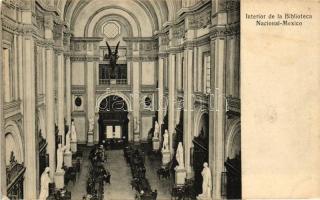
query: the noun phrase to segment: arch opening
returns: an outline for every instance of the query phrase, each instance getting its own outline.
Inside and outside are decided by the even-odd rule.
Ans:
[[[110,149],[119,149],[124,147],[128,142],[129,123],[128,114],[128,106],[126,102],[122,97],[115,95],[109,95],[101,100],[99,104],[99,115],[98,119],[99,129],[99,143],[104,145]]]

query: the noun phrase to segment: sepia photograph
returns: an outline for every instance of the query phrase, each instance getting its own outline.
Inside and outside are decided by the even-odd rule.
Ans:
[[[189,199],[205,200],[226,198],[241,199],[241,171],[240,68],[240,0],[31,0],[2,0],[1,5],[1,136],[1,194],[8,199],[100,199],[117,200],[146,199],[150,200]]]
[[[319,53],[320,29],[316,22],[320,9],[318,0],[304,0],[305,5],[296,0],[289,4],[286,0],[270,0],[260,4],[249,0],[0,0],[0,200],[198,200],[249,199],[303,199],[320,197],[320,165],[319,92],[320,82]]]

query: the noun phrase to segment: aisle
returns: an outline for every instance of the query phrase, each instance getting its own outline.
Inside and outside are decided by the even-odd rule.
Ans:
[[[106,150],[107,157],[107,161],[106,168],[110,171],[111,175],[111,184],[105,184],[105,200],[134,200],[135,194],[135,190],[132,191],[130,181],[131,183],[132,177],[131,172],[129,166],[126,162],[123,155],[123,150]],[[160,160],[149,159],[147,155],[145,160],[146,174],[146,178],[148,179],[151,186],[152,190],[157,189],[158,193],[158,197],[157,200],[167,200],[171,198],[170,192],[171,190],[173,180],[165,179],[159,180],[157,176],[156,171],[160,166]],[[67,188],[72,194],[72,200],[81,200],[86,193],[86,182],[88,178],[88,165],[89,167],[88,152],[90,150],[85,150],[82,164],[80,173],[74,186],[71,182],[68,184]]]
[[[145,160],[146,174],[146,178],[148,179],[151,186],[152,190],[157,189],[158,194],[157,196],[157,200],[170,200],[171,198],[171,189],[174,181],[172,177],[168,179],[165,179],[161,178],[160,181],[157,175],[157,170],[160,168],[161,164],[161,160],[155,159],[153,159],[147,156],[147,157]]]
[[[135,191],[131,189],[131,185],[130,183],[132,179],[131,173],[130,169],[125,160],[123,154],[123,150],[108,150],[107,153],[107,166],[106,168],[110,171],[111,175],[111,185],[107,184],[105,187],[105,200],[134,200],[135,195]]]
[[[122,150],[114,150],[110,151],[106,151],[107,155],[107,161],[106,168],[110,171],[111,175],[111,184],[106,184],[104,188],[105,188],[105,193],[104,200],[134,200],[135,195],[135,191],[131,189],[130,181],[132,179],[130,170],[127,164],[124,159],[123,152]],[[81,166],[81,171],[74,186],[71,182],[68,184],[67,189],[71,192],[72,196],[72,200],[81,200],[86,193],[86,182],[88,178],[88,168],[89,164],[88,155],[88,151],[84,151],[84,157],[83,162]]]
[[[77,180],[74,186],[71,181],[69,183],[66,190],[71,191],[72,197],[71,199],[74,200],[81,200],[82,198],[86,193],[86,184],[88,177],[88,168],[89,164],[88,155],[88,151],[83,151],[83,161],[82,161],[80,174],[77,176]]]

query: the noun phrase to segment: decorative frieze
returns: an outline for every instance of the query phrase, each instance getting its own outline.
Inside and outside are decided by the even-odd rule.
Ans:
[[[90,51],[92,55],[92,51],[95,56],[97,56],[99,53],[99,42],[103,39],[99,37],[93,37],[89,38],[71,38],[70,43],[70,50],[72,53],[73,51],[75,55],[82,55],[80,56],[87,55]]]
[[[70,90],[72,90],[72,94],[84,94],[86,91],[86,86],[82,85],[72,85],[72,89]]]
[[[88,62],[99,61],[99,56],[95,56],[83,55],[71,55],[70,57],[71,61],[86,61]]]
[[[184,20],[183,22],[179,24],[172,27],[172,34],[173,38],[178,39],[184,38],[185,34],[185,27]]]
[[[234,24],[225,26],[214,26],[210,28],[210,37],[213,38],[219,37],[223,37],[231,35],[235,35],[239,34],[240,30],[240,24],[238,23]]]
[[[19,24],[11,19],[7,17],[3,16],[2,17],[2,30],[6,30],[6,31],[14,33],[20,30],[21,28],[19,30]]]
[[[168,52],[159,52],[158,55],[159,58],[167,58],[169,54]]]
[[[149,61],[155,61],[159,58],[158,57],[157,55],[153,55],[151,56],[129,56],[127,57],[127,61],[131,61],[135,62],[144,61],[148,62]]]
[[[226,108],[227,112],[238,113],[240,113],[241,108],[241,104],[240,99],[231,97],[227,97],[227,103]]]
[[[160,46],[168,46],[169,44],[169,32],[166,32],[166,33],[159,35]]]
[[[195,93],[193,96],[195,104],[199,106],[200,105],[204,105],[202,106],[208,107],[209,103],[209,95],[207,95],[203,93]]]
[[[197,12],[191,13],[191,12],[187,14],[186,15],[185,19],[183,19],[183,17],[179,19],[179,21],[182,20],[187,20],[187,25],[188,29],[192,30],[205,28],[211,24],[211,10],[209,6],[206,6],[205,8],[195,11]]]
[[[196,15],[197,17],[197,27],[198,29],[202,28],[206,28],[207,26],[211,24],[211,10],[206,10],[202,12],[201,11],[200,15]]]
[[[3,0],[1,11],[3,16],[6,16],[12,19],[16,19],[16,5],[14,1],[12,0]]]

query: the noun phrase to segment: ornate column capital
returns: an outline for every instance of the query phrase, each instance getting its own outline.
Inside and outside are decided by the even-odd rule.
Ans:
[[[53,16],[51,15],[45,15],[44,18],[44,25],[45,29],[53,30],[54,26]]]

